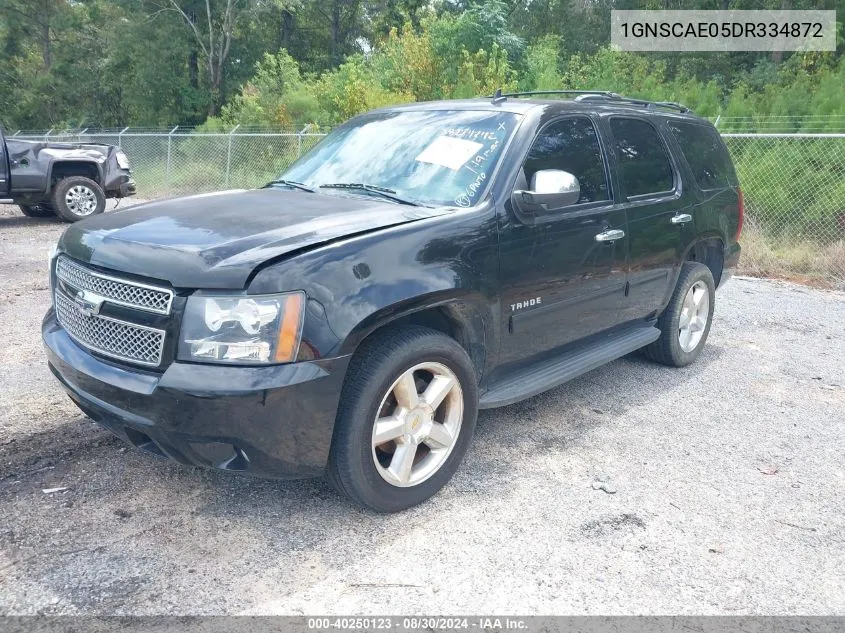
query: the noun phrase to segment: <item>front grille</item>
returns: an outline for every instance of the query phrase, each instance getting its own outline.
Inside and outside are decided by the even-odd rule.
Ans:
[[[77,305],[60,290],[56,290],[55,295],[56,314],[59,323],[74,340],[91,350],[110,357],[148,366],[157,366],[161,363],[165,337],[164,331],[102,316],[85,314]]]
[[[168,289],[115,278],[89,269],[75,263],[65,256],[60,256],[56,266],[56,277],[77,290],[87,290],[98,294],[111,303],[146,311],[165,315],[170,313],[174,293]]]

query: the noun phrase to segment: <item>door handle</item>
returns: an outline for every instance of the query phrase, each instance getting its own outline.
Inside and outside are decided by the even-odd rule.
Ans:
[[[615,229],[611,229],[598,234],[594,237],[597,242],[610,242],[615,241],[621,239],[625,236],[625,232],[623,230]]]
[[[681,213],[677,213],[670,219],[671,223],[676,224],[680,224],[690,222],[694,218],[689,214]]]

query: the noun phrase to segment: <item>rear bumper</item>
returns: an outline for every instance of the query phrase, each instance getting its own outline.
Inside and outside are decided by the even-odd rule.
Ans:
[[[341,387],[350,357],[260,368],[216,366],[174,362],[163,374],[132,370],[101,360],[77,345],[58,324],[52,308],[43,320],[42,331],[50,368],[74,402],[90,417],[125,441],[147,452],[183,463],[273,478],[293,478],[319,476],[327,463]]]
[[[736,272],[741,252],[741,247],[739,243],[735,242],[735,243],[724,248],[723,267],[718,286],[720,287],[730,279]]]

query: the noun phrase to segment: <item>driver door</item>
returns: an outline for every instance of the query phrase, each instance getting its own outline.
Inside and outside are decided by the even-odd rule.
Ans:
[[[609,328],[618,323],[625,289],[627,244],[625,211],[614,204],[604,149],[593,120],[586,116],[567,116],[550,122],[540,129],[526,157],[513,190],[527,190],[536,171],[552,169],[568,172],[577,178],[581,194],[576,203],[524,223],[510,200],[505,203],[508,212],[500,231],[500,271],[502,306],[501,364],[518,362]]]

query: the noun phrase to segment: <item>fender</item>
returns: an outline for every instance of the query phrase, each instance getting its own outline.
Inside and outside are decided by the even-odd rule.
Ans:
[[[663,308],[671,298],[680,275],[682,264],[689,259],[691,254],[699,244],[712,240],[718,240],[724,246],[725,242],[724,237],[714,230],[711,230],[697,235],[685,246],[680,259],[680,264],[675,271],[669,287],[670,289],[664,303]]]
[[[84,155],[70,155],[53,158],[49,161],[43,192],[48,193],[52,187],[52,178],[54,169],[57,164],[70,163],[83,163],[93,165],[97,171],[96,183],[103,185],[104,181],[104,166],[106,159],[104,155],[100,160]]]
[[[696,236],[687,246],[683,254],[683,260],[686,261],[691,253],[695,248],[695,247],[703,242],[713,241],[714,240],[720,242],[723,249],[726,243],[724,236],[715,231],[709,231]]]
[[[498,239],[496,217],[492,204],[389,228],[310,250],[262,269],[256,274],[247,290],[248,294],[263,294],[296,290],[304,290],[308,297],[299,358],[329,358],[353,353],[365,338],[381,327],[404,319],[412,322],[425,311],[434,310],[446,318],[482,374],[498,348]]]
[[[357,324],[341,344],[340,355],[352,354],[364,339],[379,329],[393,324],[404,323],[423,325],[446,331],[462,345],[469,355],[480,377],[485,375],[489,349],[497,349],[498,331],[494,326],[492,312],[489,308],[490,302],[483,296],[465,293],[459,288],[450,288],[415,297],[410,297],[378,310]]]
[[[717,231],[707,231],[698,236],[688,247],[683,254],[683,261],[694,259],[709,266],[713,274],[717,288],[721,285],[725,254],[725,250],[727,242]],[[721,258],[718,268],[716,262],[711,260],[708,255],[707,250],[702,254],[697,254],[694,258],[690,255],[695,251],[697,247],[706,244],[707,242],[712,249],[713,245],[718,244],[718,252]],[[704,249],[709,249],[706,245]]]

